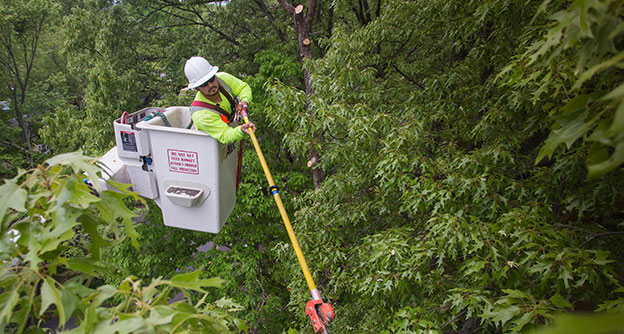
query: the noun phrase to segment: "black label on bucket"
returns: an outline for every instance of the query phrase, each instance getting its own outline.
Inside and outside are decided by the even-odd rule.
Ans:
[[[133,132],[121,131],[122,146],[124,151],[130,151],[137,152],[137,147],[135,135]]]

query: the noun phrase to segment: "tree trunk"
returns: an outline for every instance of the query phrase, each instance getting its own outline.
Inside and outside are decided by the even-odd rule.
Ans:
[[[11,99],[16,121],[21,130],[22,143],[25,147],[23,152],[31,168],[33,163],[31,136],[29,123],[25,121],[22,109],[26,102],[27,90],[37,48],[38,44],[38,39],[43,27],[45,21],[46,15],[42,15],[39,20],[34,22],[33,36],[29,38],[26,36],[20,36],[21,42],[14,45],[11,27],[5,28],[1,37],[0,45],[5,49],[5,58],[0,59],[0,63],[6,70],[9,80],[9,86],[11,90]],[[19,60],[20,55],[24,58]],[[23,63],[23,68],[19,65]]]
[[[310,41],[310,30],[315,16],[317,0],[308,0],[308,5],[305,11],[303,5],[298,5],[294,7],[285,0],[278,0],[279,4],[292,16],[297,37],[301,62],[304,63],[306,59],[312,59],[312,44]],[[310,160],[315,162],[311,164],[314,186],[315,189],[319,189],[324,177],[322,170],[314,165],[320,160],[320,153],[314,147],[314,143],[320,139],[320,134],[314,134],[312,141],[312,146],[309,152]],[[310,75],[306,69],[302,68],[304,76],[305,90],[308,102],[314,92]],[[314,117],[313,112],[310,108],[308,103],[306,103],[306,110]]]
[[[16,120],[21,130],[22,139],[22,143],[26,145],[26,149],[24,150],[24,154],[25,154],[30,166],[32,167],[33,161],[31,140],[30,139],[30,133],[29,124],[24,121],[24,116],[20,110],[21,105],[18,101],[15,89],[12,89],[12,98],[15,115]]]

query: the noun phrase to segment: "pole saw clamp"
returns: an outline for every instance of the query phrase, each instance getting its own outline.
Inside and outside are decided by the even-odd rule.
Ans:
[[[241,120],[245,120],[248,116],[248,103],[244,101],[241,101],[237,106],[237,113]]]
[[[323,303],[323,302],[318,293],[316,289],[311,292],[313,299],[307,302],[306,307],[306,315],[308,315],[313,326],[315,333],[324,330],[323,333],[329,333],[327,329],[327,325],[334,319],[335,314],[332,306],[328,303]]]

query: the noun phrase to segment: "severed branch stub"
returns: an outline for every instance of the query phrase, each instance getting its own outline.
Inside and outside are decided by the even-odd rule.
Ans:
[[[319,157],[317,156],[313,156],[307,163],[308,168],[312,168],[313,167],[318,163],[319,159]]]
[[[304,6],[300,4],[295,7],[295,14],[299,14],[303,12]]]
[[[309,38],[305,38],[303,41],[304,46],[305,45],[309,45],[310,44],[310,40]]]

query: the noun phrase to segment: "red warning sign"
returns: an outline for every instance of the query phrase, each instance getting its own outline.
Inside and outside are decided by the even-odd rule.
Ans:
[[[198,153],[196,152],[177,150],[167,149],[169,169],[172,172],[191,174],[199,175]]]

